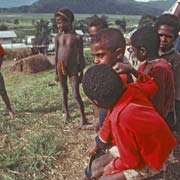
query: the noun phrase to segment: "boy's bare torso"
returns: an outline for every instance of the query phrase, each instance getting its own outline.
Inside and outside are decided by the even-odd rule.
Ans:
[[[77,67],[79,63],[78,61],[79,61],[78,57],[79,53],[79,39],[78,35],[74,34],[61,34],[60,36],[59,34],[57,41],[58,45],[57,50],[57,64],[61,63],[62,60],[64,64],[64,65],[67,69],[75,67]]]

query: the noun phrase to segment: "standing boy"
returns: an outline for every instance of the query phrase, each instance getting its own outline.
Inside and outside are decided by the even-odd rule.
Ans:
[[[174,47],[174,43],[178,35],[178,33],[180,30],[180,25],[178,17],[175,16],[170,14],[164,14],[160,16],[159,16],[156,21],[155,23],[155,27],[160,37],[160,42],[159,53],[160,57],[165,59],[171,64],[173,72],[174,77],[175,89],[175,106],[176,118],[176,122],[175,127],[173,127],[179,134],[180,132],[180,53],[173,48]]]
[[[147,178],[151,172],[154,174],[161,169],[164,163],[167,159],[173,148],[176,143],[176,140],[168,127],[160,115],[156,111],[151,103],[137,86],[133,83],[124,86],[119,76],[110,66],[101,64],[102,65],[96,65],[88,69],[84,75],[82,83],[84,92],[91,101],[93,103],[99,107],[108,108],[109,110],[103,125],[96,138],[96,143],[91,152],[95,154],[98,149],[106,149],[109,142],[115,145],[118,149],[118,155],[109,157],[110,162],[107,162],[103,164],[106,154],[100,157],[101,161],[95,160],[90,168],[92,173],[87,179],[110,180],[120,180],[128,179],[128,175],[133,179]]]
[[[85,66],[85,62],[83,54],[83,44],[81,36],[77,35],[73,32],[72,25],[72,24],[74,20],[74,16],[72,11],[66,8],[63,8],[56,11],[55,16],[57,26],[58,30],[58,33],[56,37],[56,45],[55,43],[56,49],[55,63],[56,65],[56,79],[60,81],[60,83],[62,90],[63,100],[63,104],[65,112],[65,121],[68,121],[70,117],[68,107],[68,92],[67,77],[69,77],[72,88],[73,95],[77,101],[80,109],[81,115],[80,127],[84,125],[88,124],[87,120],[85,116],[83,101],[82,101],[79,90],[79,84],[81,80],[83,74],[83,70]]]
[[[14,112],[12,110],[9,99],[5,86],[4,79],[0,71],[0,94],[6,106],[7,111],[10,117],[13,118],[14,116]],[[5,54],[6,56],[6,53],[0,43],[0,69],[3,62],[4,56]]]

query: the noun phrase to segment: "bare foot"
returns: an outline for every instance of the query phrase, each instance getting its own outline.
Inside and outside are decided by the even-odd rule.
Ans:
[[[89,123],[88,124],[84,124],[82,125],[80,124],[78,128],[82,130],[94,130],[94,128],[93,124]]]
[[[70,121],[70,115],[65,115],[64,122],[64,124],[68,124]]]
[[[8,115],[13,119],[15,116],[14,112],[12,111],[8,111]]]
[[[84,175],[83,174],[82,180],[88,180],[88,178]]]

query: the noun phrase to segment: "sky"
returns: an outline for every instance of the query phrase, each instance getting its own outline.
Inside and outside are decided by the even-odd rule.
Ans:
[[[136,0],[134,1],[142,2],[155,1],[157,0]]]
[[[0,0],[0,8],[5,7],[16,7],[24,5],[30,5],[35,2],[39,0]]]

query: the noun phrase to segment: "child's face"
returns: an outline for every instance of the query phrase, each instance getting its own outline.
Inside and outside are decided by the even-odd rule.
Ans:
[[[144,50],[140,49],[136,49],[138,48],[132,46],[131,49],[138,60],[141,62],[145,60],[146,60],[146,56],[144,54]],[[131,53],[132,53],[132,52],[131,51]]]
[[[99,26],[90,26],[92,27],[88,27],[88,33],[91,38],[101,29]]]
[[[102,43],[96,42],[98,43],[94,43],[90,45],[91,49],[91,52],[94,58],[94,64],[108,64],[112,66],[115,65],[116,61],[117,62],[116,52],[114,50],[113,52],[105,47]]]
[[[157,31],[160,37],[160,50],[164,52],[169,51],[173,46],[174,40],[175,42],[175,37],[173,33],[173,27],[166,25],[163,25],[159,26],[159,27]]]
[[[70,22],[62,16],[61,15],[57,15],[56,18],[55,17],[57,27],[60,32],[63,32],[68,30],[70,26]]]

